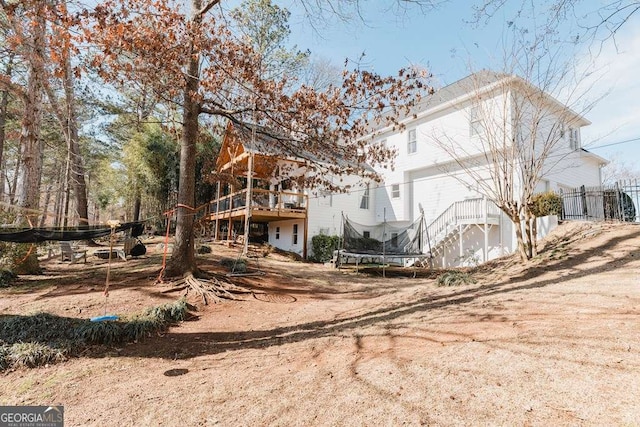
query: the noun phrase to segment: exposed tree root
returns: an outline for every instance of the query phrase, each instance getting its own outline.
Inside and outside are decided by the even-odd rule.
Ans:
[[[203,303],[207,306],[210,302],[217,303],[226,299],[231,300],[244,299],[240,296],[254,293],[253,291],[237,285],[221,277],[214,276],[210,276],[206,278],[196,278],[192,273],[174,281],[168,282],[172,285],[171,289],[164,291],[164,293],[186,290],[185,295],[188,295],[190,291],[202,299]]]

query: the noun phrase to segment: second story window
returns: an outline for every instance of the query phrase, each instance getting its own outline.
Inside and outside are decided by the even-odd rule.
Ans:
[[[416,130],[412,129],[408,131],[408,135],[407,150],[408,154],[412,154],[417,152],[417,143]]]
[[[393,184],[391,187],[391,197],[394,199],[400,198],[400,184]]]
[[[569,139],[570,149],[572,150],[576,150],[580,149],[579,130],[575,128],[570,128],[569,131]]]
[[[367,183],[367,186],[362,195],[360,205],[360,209],[369,209],[369,205],[370,193],[369,186]]]
[[[474,136],[479,135],[483,132],[481,113],[479,107],[476,106],[471,108],[470,119],[470,136]]]

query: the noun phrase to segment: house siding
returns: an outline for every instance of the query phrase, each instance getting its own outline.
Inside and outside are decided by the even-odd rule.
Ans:
[[[351,185],[351,191],[343,194],[316,194],[308,192],[307,242],[303,242],[304,220],[271,221],[269,225],[269,243],[279,248],[302,254],[305,243],[311,255],[311,238],[317,234],[341,235],[343,215],[356,222],[369,225],[379,224],[384,221],[397,226],[407,225],[419,218],[423,209],[427,226],[455,202],[482,197],[477,180],[491,180],[487,160],[481,161],[487,148],[481,135],[475,135],[471,128],[472,110],[479,108],[483,111],[484,125],[495,127],[493,138],[504,139],[505,143],[512,143],[525,127],[516,123],[517,117],[535,117],[535,106],[524,104],[524,114],[517,114],[516,104],[522,100],[511,90],[497,84],[480,98],[471,96],[457,98],[448,103],[441,103],[431,111],[422,112],[414,118],[405,120],[403,130],[385,130],[376,135],[376,141],[385,140],[388,147],[397,152],[393,169],[377,169],[382,179],[381,183],[369,183],[369,209],[361,209],[361,200],[366,185],[359,177],[351,176],[341,178],[341,185]],[[544,166],[541,179],[536,188],[538,192],[574,188],[581,185],[595,186],[600,184],[601,159],[571,145],[567,131],[558,141]],[[483,261],[516,251],[516,241],[512,222],[502,213],[496,224],[487,227],[487,236],[484,226],[471,225],[465,229],[462,249],[459,240],[453,240],[437,261],[443,266],[469,265],[478,260]],[[561,116],[569,113],[554,106],[540,121],[539,136],[557,127]],[[456,162],[475,161],[474,177],[465,176]],[[572,127],[577,129],[588,122],[572,113]],[[415,131],[416,137],[415,152],[409,153],[409,133]],[[298,224],[299,235],[298,244],[293,244],[293,224]],[[399,186],[399,197],[392,197],[393,184]],[[554,226],[550,223],[538,229],[549,230]],[[280,239],[275,239],[276,227],[280,227]],[[526,134],[516,143],[527,143]],[[515,191],[520,191],[515,181]],[[451,147],[445,149],[448,141]]]

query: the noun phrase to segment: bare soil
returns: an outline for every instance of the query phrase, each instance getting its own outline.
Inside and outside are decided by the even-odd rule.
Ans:
[[[545,242],[538,258],[523,267],[513,257],[497,260],[472,272],[478,283],[454,288],[436,288],[434,278],[382,277],[335,270],[328,266],[297,262],[276,253],[258,260],[264,275],[235,279],[261,293],[243,300],[199,307],[195,318],[175,326],[168,333],[97,354],[90,354],[48,367],[0,373],[0,405],[64,405],[66,426],[331,425],[640,425],[640,225],[567,223],[561,226]],[[45,312],[85,318],[103,314],[106,262],[90,255],[88,264],[67,264],[54,259],[44,262],[45,276],[22,277],[18,287],[0,290],[0,315]],[[111,292],[106,304],[106,313],[131,313],[178,298],[178,293],[163,293],[169,286],[153,284],[161,265],[161,251],[152,244],[146,257],[113,263]],[[219,258],[237,256],[239,249],[213,244],[214,253],[201,256],[201,265],[208,270],[220,269]]]

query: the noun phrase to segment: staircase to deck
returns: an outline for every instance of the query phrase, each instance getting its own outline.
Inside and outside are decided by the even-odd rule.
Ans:
[[[462,237],[468,229],[474,225],[493,225],[499,223],[500,211],[495,204],[488,200],[483,198],[476,198],[455,202],[451,205],[430,224],[427,227],[431,252],[432,256],[436,257],[443,254],[446,248]],[[460,248],[464,247],[460,244]]]

